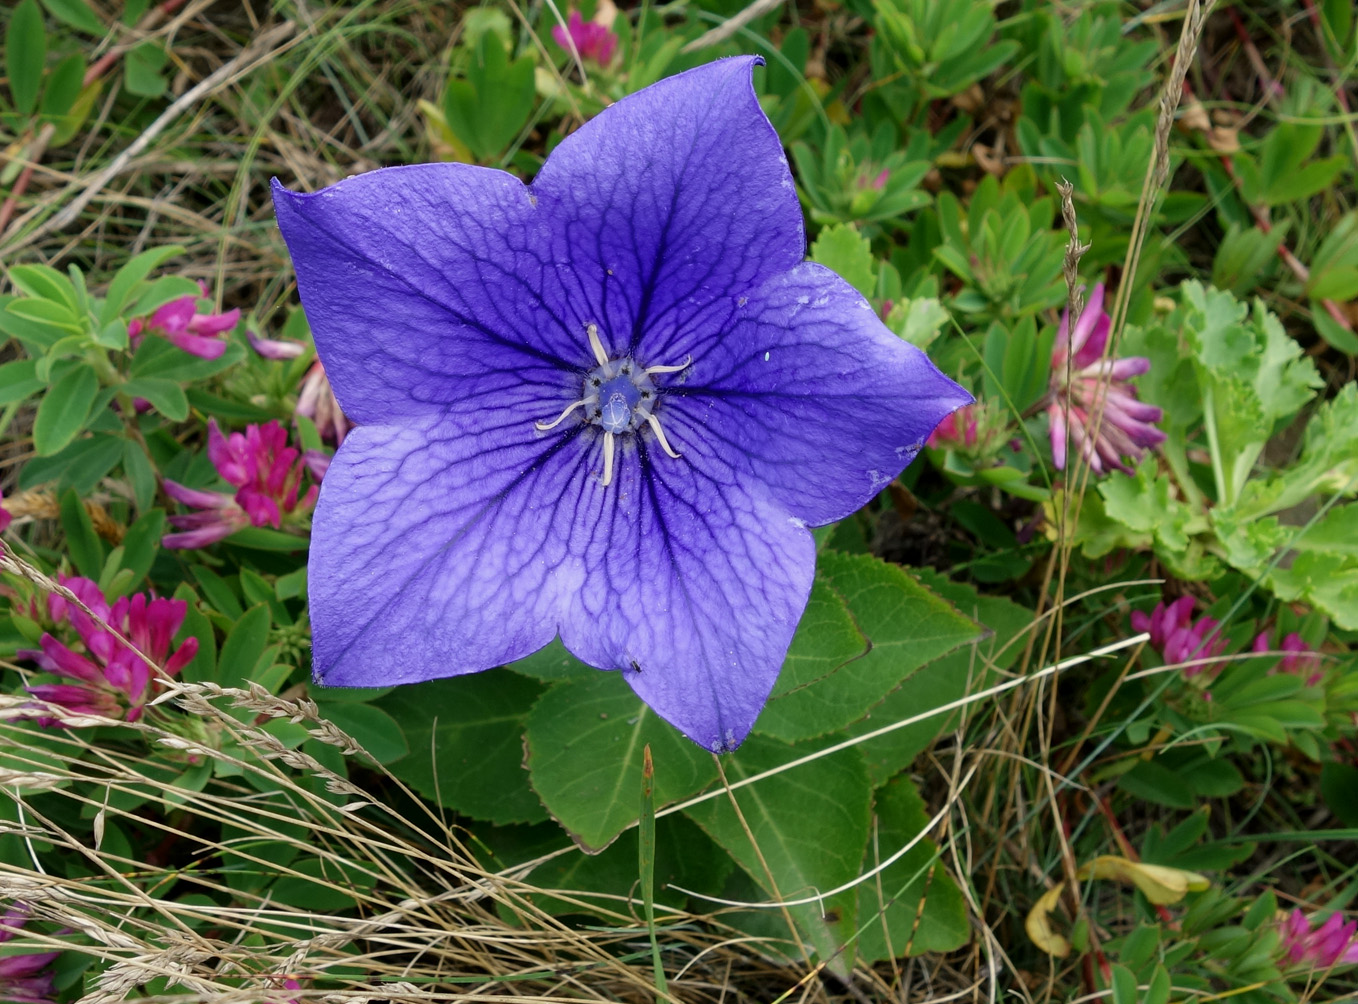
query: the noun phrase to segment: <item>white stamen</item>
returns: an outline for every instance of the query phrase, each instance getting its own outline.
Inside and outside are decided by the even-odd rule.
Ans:
[[[606,365],[609,361],[608,356],[603,347],[598,332],[598,326],[592,323],[587,325],[587,335],[596,359],[600,366]]]
[[[677,459],[681,456],[672,449],[667,441],[662,429],[656,416],[653,414],[647,416],[646,420],[654,432],[658,441],[666,453],[673,458]]]
[[[535,422],[535,428],[539,431],[547,431],[557,426],[569,416],[575,409],[583,406],[587,401],[581,400],[575,402],[567,407],[558,418],[548,423]]]
[[[605,433],[603,446],[604,462],[604,471],[601,486],[606,487],[611,483],[614,454],[614,435],[610,433]]]
[[[684,370],[692,363],[691,354],[681,364],[670,366],[662,365],[649,367],[644,370],[645,374],[648,375],[678,372]]]

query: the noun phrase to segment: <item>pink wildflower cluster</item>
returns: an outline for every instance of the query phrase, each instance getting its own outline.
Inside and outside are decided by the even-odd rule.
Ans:
[[[1196,602],[1192,596],[1186,596],[1169,604],[1158,603],[1150,615],[1137,611],[1130,616],[1133,630],[1149,632],[1152,646],[1158,650],[1167,664],[1193,663],[1184,667],[1184,675],[1191,677],[1207,671],[1214,672],[1220,667],[1213,660],[1227,647],[1227,640],[1219,634],[1219,621],[1206,616],[1194,620],[1193,615]]]
[[[561,48],[578,53],[581,58],[592,60],[601,66],[606,66],[611,60],[618,42],[618,36],[604,25],[593,21],[584,21],[579,11],[572,10],[569,16],[567,26],[555,25],[552,29],[552,37]]]
[[[0,957],[0,999],[11,1004],[43,1004],[54,999],[54,975],[47,969],[60,953],[54,951],[48,952],[7,955]],[[0,944],[10,940],[26,925],[30,911],[26,905],[15,903],[0,918]]]
[[[247,526],[281,528],[284,516],[311,508],[319,491],[315,484],[302,493],[305,466],[299,450],[287,445],[288,431],[276,421],[246,427],[246,432],[223,435],[213,419],[209,421],[208,454],[220,476],[237,489],[233,494],[192,489],[167,479],[164,483],[168,496],[199,511],[170,517],[169,522],[179,532],[166,535],[162,542],[166,548],[199,548],[219,541]]]
[[[162,305],[147,319],[136,318],[130,321],[128,328],[131,346],[135,349],[147,333],[159,335],[186,352],[207,359],[218,359],[225,351],[227,342],[219,336],[234,329],[240,320],[240,310],[236,309],[220,314],[198,313],[198,297],[186,296]],[[203,298],[208,297],[208,289],[205,283],[199,282]]]
[[[1165,434],[1153,425],[1163,417],[1161,409],[1140,402],[1129,380],[1148,371],[1151,363],[1144,357],[1103,359],[1112,320],[1103,310],[1105,290],[1102,282],[1096,285],[1072,332],[1068,311],[1063,312],[1053,352],[1048,407],[1054,465],[1059,471],[1065,468],[1067,439],[1097,474],[1113,468],[1130,474],[1125,458],[1135,461],[1165,440]],[[1102,416],[1095,436],[1095,416],[1101,409]]]
[[[75,713],[138,721],[148,700],[153,672],[143,655],[173,677],[196,656],[199,641],[191,636],[172,652],[173,637],[183,623],[188,603],[139,593],[110,603],[95,582],[81,577],[63,577],[61,581],[107,628],[65,597],[54,594],[47,598],[48,612],[56,627],[66,622],[80,639],[78,652],[48,633],[42,634],[39,650],[20,651],[17,656],[36,662],[42,669],[75,682],[27,687],[29,694]],[[39,719],[45,725],[59,724],[51,719]]]
[[[1314,927],[1301,910],[1293,910],[1281,924],[1282,942],[1288,961],[1295,965],[1308,965],[1314,968],[1328,969],[1338,965],[1358,963],[1358,921],[1344,922],[1342,915],[1337,911],[1318,927]]]
[[[1252,650],[1256,653],[1282,652],[1283,656],[1277,668],[1283,672],[1299,676],[1306,675],[1306,686],[1317,686],[1323,681],[1324,675],[1320,667],[1320,658],[1296,631],[1285,636],[1276,649],[1270,642],[1267,632],[1261,632],[1254,640]]]

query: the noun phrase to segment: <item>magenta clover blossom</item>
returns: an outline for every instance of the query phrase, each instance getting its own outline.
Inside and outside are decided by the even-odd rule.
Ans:
[[[8,1004],[44,1004],[55,999],[55,976],[50,967],[61,952],[56,951],[0,955],[0,999]],[[30,909],[26,904],[12,903],[0,917],[0,944],[9,941],[22,931],[30,916]]]
[[[130,343],[135,349],[147,333],[159,334],[185,352],[207,359],[218,359],[227,349],[227,342],[219,337],[233,330],[239,322],[241,311],[237,309],[217,314],[198,312],[198,297],[186,296],[162,305],[148,318],[133,318],[128,325]],[[208,298],[208,287],[199,281],[203,299]]]
[[[918,351],[886,330],[863,298],[830,270],[806,262],[802,215],[782,148],[751,87],[755,58],[737,56],[690,70],[624,98],[560,143],[530,186],[503,172],[452,162],[378,170],[305,195],[274,185],[275,207],[317,345],[341,407],[356,422],[328,468],[315,514],[308,576],[315,676],[323,684],[376,687],[481,671],[525,657],[557,638],[587,665],[617,671],[654,711],[710,751],[732,751],[749,732],[775,681],[812,587],[816,549],[808,528],[848,516],[892,481],[944,416],[970,399]]]
[[[1068,309],[1063,311],[1053,350],[1047,409],[1050,423],[1049,432],[1055,469],[1065,470],[1068,444],[1081,454],[1096,474],[1115,469],[1130,474],[1131,469],[1122,458],[1138,461],[1150,449],[1158,447],[1166,437],[1154,424],[1164,417],[1160,408],[1140,402],[1130,380],[1149,371],[1150,361],[1145,357],[1104,358],[1112,319],[1103,309],[1105,290],[1103,283],[1096,284],[1072,331]]]

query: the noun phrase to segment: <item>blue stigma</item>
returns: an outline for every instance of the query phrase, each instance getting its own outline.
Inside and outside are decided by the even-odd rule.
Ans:
[[[612,378],[603,383],[597,390],[600,410],[597,421],[605,432],[619,435],[631,430],[633,426],[633,411],[642,399],[641,390],[629,375],[623,374]]]

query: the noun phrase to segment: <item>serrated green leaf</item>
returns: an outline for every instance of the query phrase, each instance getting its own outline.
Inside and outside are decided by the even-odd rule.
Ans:
[[[810,260],[825,266],[840,275],[866,298],[876,294],[876,263],[868,240],[851,225],[839,223],[824,228],[817,239],[810,247]]]
[[[35,0],[21,0],[10,16],[5,36],[6,72],[14,105],[19,114],[28,115],[35,109],[41,87],[47,44],[47,39],[41,10]]]
[[[932,840],[921,840],[911,851],[880,871],[878,879],[860,885],[858,912],[859,935],[857,949],[860,960],[869,963],[930,952],[948,952],[963,946],[971,936],[966,907],[961,893],[944,868],[936,863],[937,849]],[[909,778],[897,777],[875,793],[874,805],[877,827],[861,869],[864,873],[877,868],[882,860],[917,838],[927,825],[930,816]]]
[[[827,675],[810,685],[798,686],[771,699],[754,726],[756,731],[789,742],[826,734],[858,720],[923,664],[979,636],[980,628],[911,578],[904,570],[869,556],[827,551],[818,556],[818,579],[842,601],[852,619],[833,626],[835,657],[863,644],[847,631],[852,624],[872,648],[860,657],[842,662]],[[819,662],[818,669],[825,669],[832,660]]]
[[[52,456],[72,441],[84,426],[99,387],[95,374],[86,366],[76,366],[49,389],[39,403],[34,421],[33,434],[35,451],[40,456]]]
[[[527,721],[527,761],[534,787],[548,811],[586,850],[601,850],[638,817],[637,792],[640,788],[643,746],[651,744],[656,771],[655,803],[657,808],[698,792],[716,777],[711,755],[689,741],[642,703],[627,686],[620,673],[596,673],[589,677],[553,684],[534,704]]]
[[[858,892],[854,887],[829,897],[826,893],[850,882],[858,874],[869,836],[871,791],[866,766],[858,752],[849,747],[733,791],[749,833],[724,795],[684,810],[714,840],[725,849],[770,900],[780,896],[784,901],[811,899],[810,903],[786,907],[809,945],[833,972],[845,972],[853,966],[852,938],[857,930]],[[816,751],[818,744],[788,745],[766,737],[751,736],[736,753],[722,759],[728,781],[734,784]]]
[[[866,653],[870,645],[858,629],[844,601],[819,571],[813,583],[812,592],[771,695],[776,698],[807,686],[822,679],[847,662]]]
[[[480,33],[470,47],[465,77],[449,79],[444,98],[444,113],[448,128],[484,163],[497,158],[520,132],[532,112],[535,100],[534,66],[532,58],[526,55],[510,62],[502,38],[494,31]]]
[[[389,770],[424,796],[459,813],[500,825],[545,821],[548,815],[528,783],[528,775],[523,765],[523,731],[529,709],[545,688],[521,676],[497,670],[489,672],[399,687],[373,702],[400,722],[410,748],[409,755],[387,765]],[[316,697],[323,697],[326,691],[317,690]]]
[[[1012,667],[1024,649],[1016,640],[1032,623],[1032,612],[1003,598],[982,595],[970,586],[954,582],[927,568],[912,571],[928,588],[950,602],[959,613],[983,625],[988,633],[973,644],[934,660],[916,672],[870,711],[870,715],[848,727],[848,734],[859,737],[959,700],[969,691],[985,687],[995,672]],[[912,763],[918,754],[958,718],[958,711],[932,716],[862,743],[858,747],[866,758],[873,784],[879,786]]]

